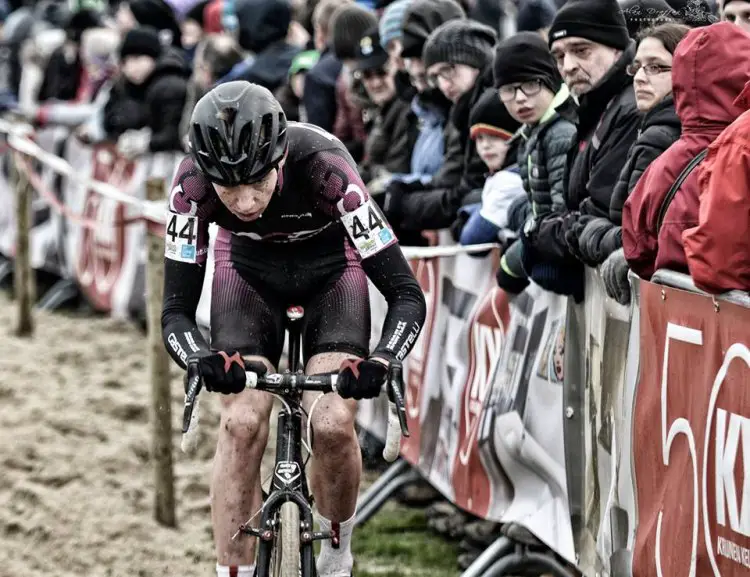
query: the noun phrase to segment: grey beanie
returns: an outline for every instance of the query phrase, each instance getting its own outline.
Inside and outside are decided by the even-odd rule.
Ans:
[[[441,62],[466,65],[482,71],[493,60],[493,49],[496,42],[497,36],[494,30],[482,24],[469,20],[452,20],[443,24],[433,31],[428,38],[423,50],[423,59],[425,68]]]

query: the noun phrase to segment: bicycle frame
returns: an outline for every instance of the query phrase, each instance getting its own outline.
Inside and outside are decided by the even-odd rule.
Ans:
[[[244,526],[240,528],[241,532],[258,538],[257,573],[258,577],[268,577],[274,547],[280,508],[285,502],[292,501],[297,505],[300,513],[300,561],[302,577],[312,577],[316,575],[314,558],[313,541],[332,538],[329,533],[314,533],[312,501],[307,482],[302,454],[302,393],[297,390],[283,396],[285,404],[278,416],[276,457],[271,492],[264,501],[261,513],[259,529]],[[288,325],[289,343],[289,369],[293,374],[300,370],[301,331],[300,324],[301,312],[299,318],[291,317]]]

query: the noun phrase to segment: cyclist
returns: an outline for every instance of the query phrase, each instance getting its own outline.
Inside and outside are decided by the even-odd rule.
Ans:
[[[314,443],[310,479],[323,530],[332,531],[335,538],[322,544],[316,567],[320,577],[350,576],[353,563],[350,544],[362,463],[354,427],[356,399],[377,397],[391,361],[405,358],[419,335],[426,314],[424,296],[400,250],[392,229],[368,194],[349,153],[339,140],[316,126],[286,121],[282,108],[267,89],[246,81],[224,83],[203,96],[193,111],[189,133],[191,154],[180,163],[170,195],[165,244],[165,277],[162,328],[167,350],[183,369],[190,361],[199,363],[207,390],[224,393],[212,481],[212,515],[219,577],[253,577],[254,542],[230,537],[259,508],[261,503],[259,468],[267,439],[272,400],[269,394],[245,389],[245,368],[261,373],[278,366],[284,341],[285,311],[289,305],[304,305],[303,349],[307,374],[339,373],[338,395],[325,395],[313,414]],[[206,343],[196,325],[195,314],[203,285],[210,221],[219,227],[214,249],[215,268],[211,306],[211,344]],[[370,320],[367,277],[389,302],[380,343],[369,355]],[[308,409],[312,398],[302,401]]]

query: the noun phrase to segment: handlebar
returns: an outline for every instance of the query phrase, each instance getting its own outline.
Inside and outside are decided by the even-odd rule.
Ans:
[[[337,374],[325,375],[307,375],[295,373],[271,373],[260,376],[253,372],[246,372],[246,388],[258,390],[280,395],[287,395],[293,392],[311,391],[325,393],[336,392]],[[385,448],[383,454],[385,460],[391,462],[398,458],[401,436],[409,437],[409,435],[403,391],[403,369],[400,362],[394,362],[389,367],[387,379],[384,385],[389,397],[389,414]],[[183,416],[182,434],[182,451],[192,453],[197,443],[197,433],[199,417],[199,394],[203,386],[203,380],[198,363],[188,363],[186,379],[186,393]]]

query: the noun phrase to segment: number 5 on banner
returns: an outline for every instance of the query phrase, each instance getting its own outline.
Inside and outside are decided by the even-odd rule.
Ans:
[[[691,559],[689,577],[695,577],[696,571],[697,548],[699,524],[698,493],[698,467],[696,445],[692,429],[688,420],[684,416],[674,420],[667,432],[668,371],[670,340],[701,346],[703,345],[703,338],[702,331],[668,322],[664,349],[661,386],[661,421],[663,462],[665,466],[669,465],[670,449],[674,440],[678,435],[683,434],[687,437],[693,468],[693,521]],[[664,577],[661,565],[661,530],[663,514],[660,510],[657,521],[655,557],[657,577]]]

